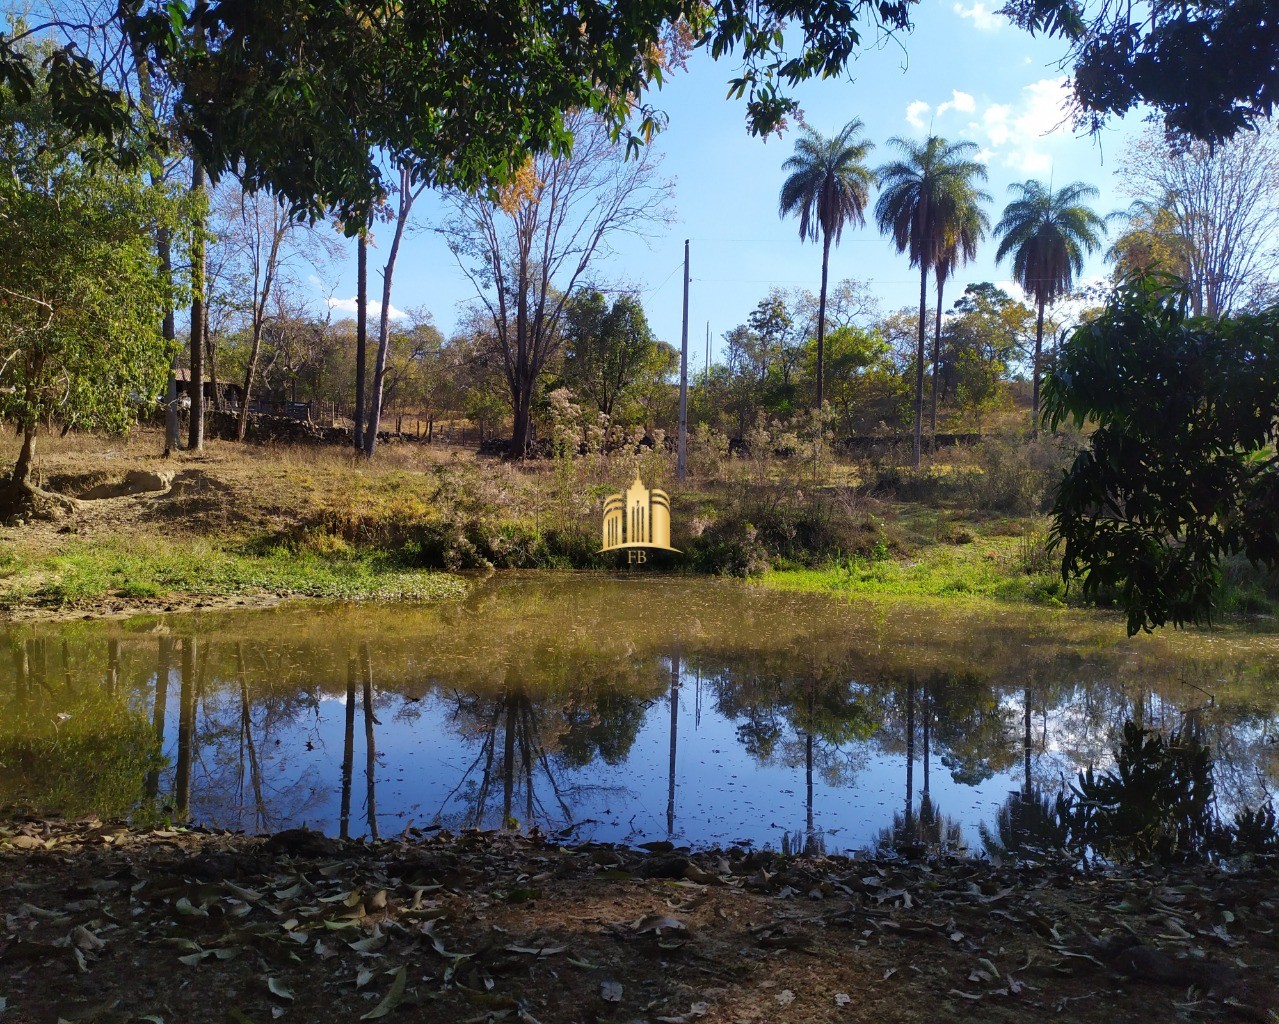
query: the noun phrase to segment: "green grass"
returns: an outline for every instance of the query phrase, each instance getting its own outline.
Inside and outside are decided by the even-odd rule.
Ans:
[[[466,587],[458,577],[442,572],[409,569],[383,553],[362,551],[339,552],[331,555],[294,551],[282,546],[252,552],[222,547],[207,541],[164,542],[149,538],[136,538],[90,545],[74,542],[58,552],[18,561],[0,581],[0,606],[87,607],[111,598],[160,600],[264,595],[351,599],[437,599],[461,595]]]
[[[1024,538],[974,534],[969,542],[958,544],[935,542],[920,547],[903,556],[876,559],[852,558],[840,565],[816,569],[770,571],[759,582],[772,588],[856,596],[973,598],[1055,605],[1064,603],[1065,592],[1059,575],[1043,555],[1040,537],[1033,533]]]

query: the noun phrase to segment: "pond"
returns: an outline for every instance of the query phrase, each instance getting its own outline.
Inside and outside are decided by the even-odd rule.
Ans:
[[[190,820],[216,827],[264,832],[304,824],[335,835],[391,837],[409,828],[537,828],[565,839],[845,851],[911,842],[961,845],[974,852],[998,848],[1023,790],[1053,794],[1084,765],[1106,765],[1125,719],[1165,730],[1190,726],[1215,750],[1217,799],[1226,809],[1261,804],[1279,784],[1279,636],[1232,630],[1126,638],[1117,618],[1058,610],[940,602],[846,602],[721,580],[659,575],[506,574],[475,581],[466,599],[436,605],[286,605],[268,610],[143,617],[118,622],[9,625],[0,634],[0,800],[68,814]]]

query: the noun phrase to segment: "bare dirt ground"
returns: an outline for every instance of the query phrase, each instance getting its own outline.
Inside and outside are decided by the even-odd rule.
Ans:
[[[0,989],[6,1024],[100,1021],[224,1022],[402,1020],[575,1024],[579,1022],[920,1022],[963,1017],[979,1021],[1279,1021],[1279,867],[1251,865],[1230,873],[1206,869],[1088,875],[1059,866],[999,867],[967,860],[902,861],[787,859],[771,853],[639,851],[600,845],[565,848],[543,838],[471,833],[456,837],[412,835],[375,844],[342,842],[297,829],[268,839],[172,829],[144,832],[95,821],[72,823],[13,819],[0,832]]]
[[[47,490],[78,499],[74,513],[51,523],[26,523],[29,530],[54,534],[67,527],[83,536],[149,526],[169,532],[201,535],[266,531],[287,527],[348,484],[354,474],[362,481],[422,471],[443,460],[475,456],[445,447],[410,444],[384,444],[372,467],[353,452],[333,446],[238,444],[210,439],[201,453],[178,452],[163,458],[163,432],[153,428],[137,428],[124,438],[86,434],[40,437],[34,481]],[[0,439],[0,465],[10,464],[18,451],[15,440],[7,435]],[[167,486],[140,487],[142,474],[167,480]],[[131,473],[139,485],[127,487]]]

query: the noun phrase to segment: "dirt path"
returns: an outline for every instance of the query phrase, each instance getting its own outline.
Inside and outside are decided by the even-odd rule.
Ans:
[[[8,825],[0,836],[0,997],[7,1001],[3,1024],[66,1021],[238,1022],[387,1020],[569,1022],[902,1021],[1061,1021],[1274,1020],[1279,980],[1279,868],[1081,876],[1059,865],[1002,869],[974,861],[901,862],[781,858],[773,854],[648,852],[596,845],[568,849],[537,839],[475,834],[366,844],[340,842],[300,830],[265,839],[171,829],[145,832],[100,823],[52,824],[31,820]]]

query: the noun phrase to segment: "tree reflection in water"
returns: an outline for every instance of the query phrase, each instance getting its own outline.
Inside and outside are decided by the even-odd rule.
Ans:
[[[455,692],[450,696],[450,719],[465,736],[479,739],[479,751],[437,810],[434,821],[454,827],[498,827],[511,830],[537,827],[547,831],[566,830],[575,824],[573,804],[588,794],[623,793],[623,787],[599,785],[582,780],[566,783],[561,779],[561,769],[583,767],[599,756],[610,763],[621,763],[628,754],[649,701],[615,694],[593,697],[574,693],[533,698],[526,687],[514,685],[502,688],[495,697]],[[496,793],[500,791],[500,816],[494,821]]]
[[[934,844],[952,833],[938,805],[964,800],[966,832],[984,821],[991,850],[1052,839],[1044,804],[1082,766],[1107,767],[1126,718],[1168,731],[1193,724],[1216,758],[1214,792],[1225,813],[1263,803],[1279,782],[1279,649],[1272,639],[1225,634],[1121,639],[1104,620],[1071,614],[851,605],[708,580],[547,576],[478,581],[466,601],[437,606],[316,606],[111,623],[8,626],[0,642],[0,764],[0,797],[102,814],[178,815],[229,828],[276,828],[305,823],[348,835],[383,833],[388,817],[440,810],[440,824],[566,828],[594,818],[597,839],[776,842],[784,826],[792,849],[861,846],[883,831]],[[896,816],[874,804],[886,786]],[[984,810],[1008,795],[1001,813]]]

